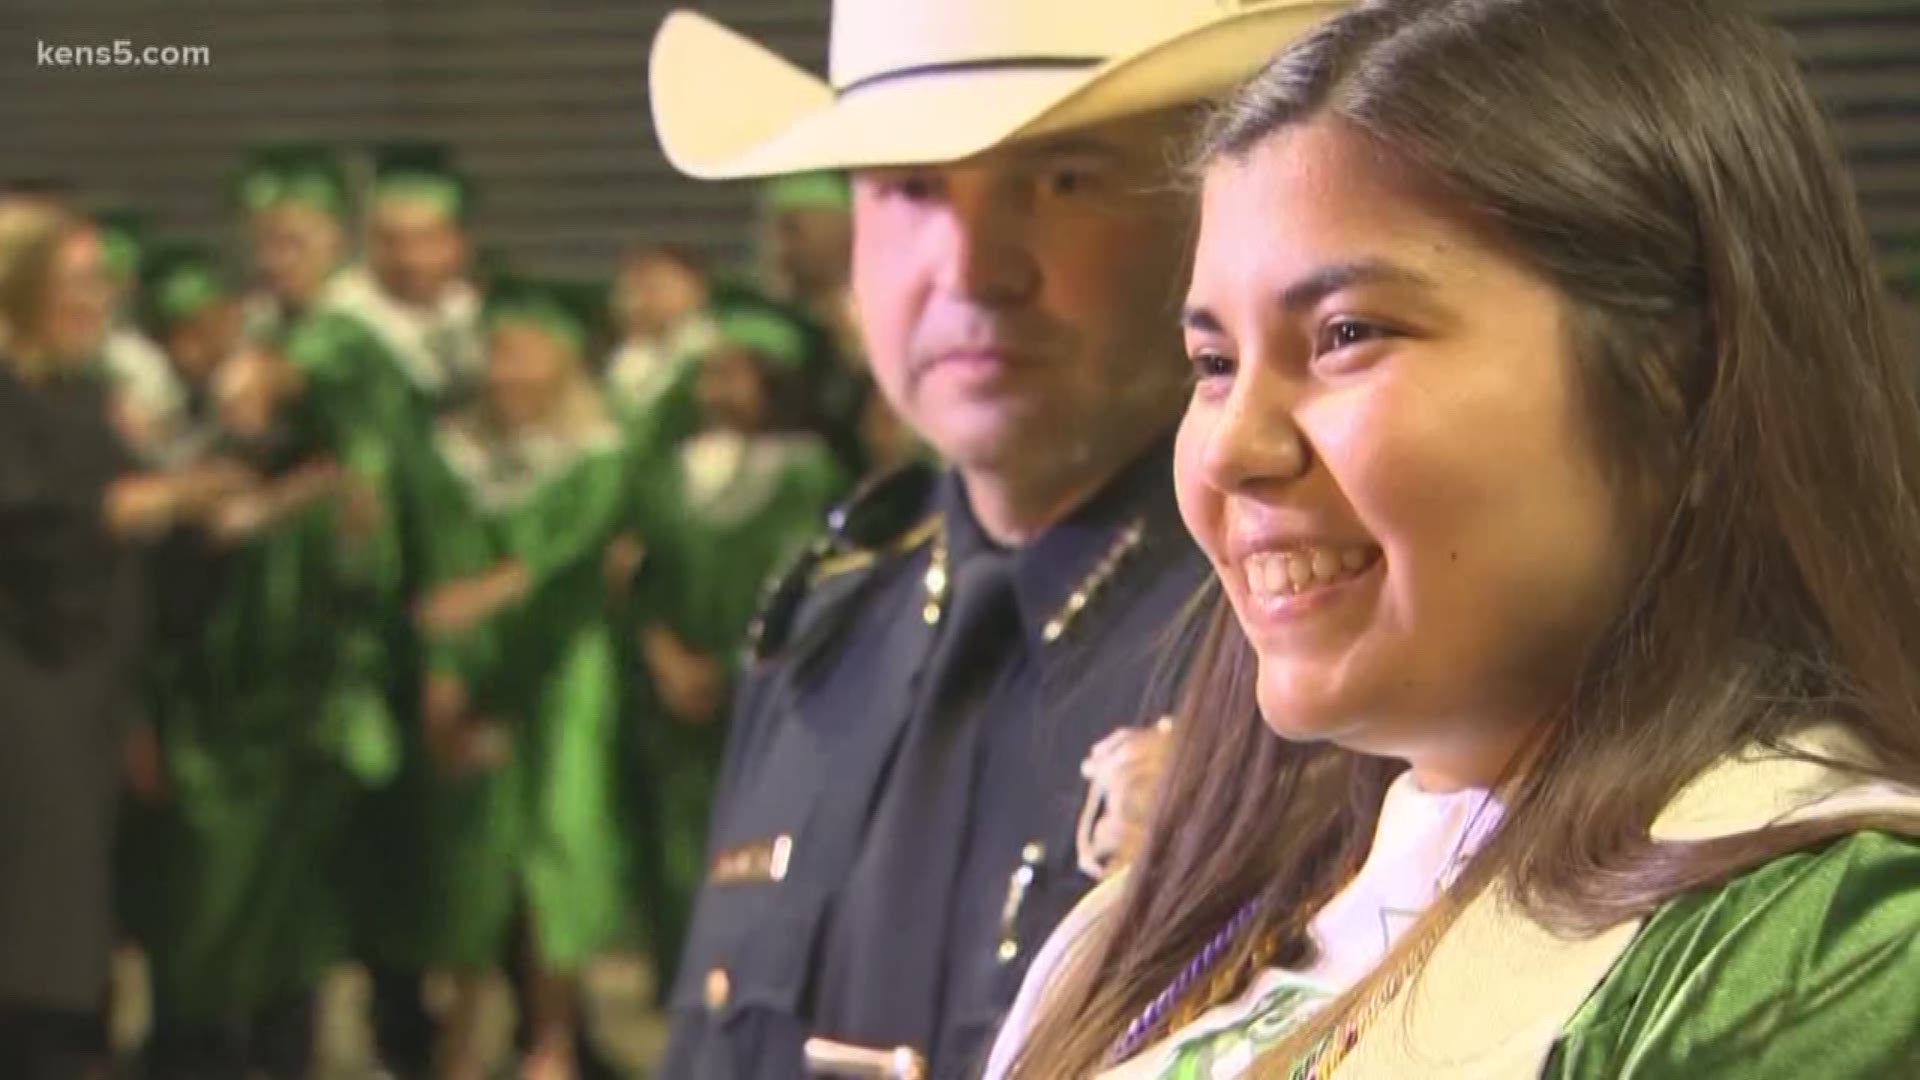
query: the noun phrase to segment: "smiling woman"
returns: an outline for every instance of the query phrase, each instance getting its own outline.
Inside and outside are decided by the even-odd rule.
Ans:
[[[1254,156],[1224,162],[1209,175],[1190,309],[1189,351],[1199,360],[1198,380],[1182,431],[1178,465],[1184,520],[1217,568],[1222,588],[1257,657],[1256,700],[1276,731],[1410,761],[1428,789],[1491,785],[1535,720],[1553,708],[1624,593],[1629,561],[1646,553],[1614,494],[1580,414],[1566,303],[1549,283],[1461,224],[1376,160],[1356,130],[1323,120],[1281,131]]]
[[[1920,638],[1920,410],[1893,337],[1854,198],[1788,54],[1760,25],[1710,0],[1380,0],[1361,4],[1278,58],[1223,109],[1204,139],[1202,222],[1183,324],[1195,378],[1175,461],[1181,514],[1216,571],[1216,611],[1183,708],[1161,816],[1128,878],[1093,895],[1037,959],[988,1076],[1049,1077],[1881,1077],[1920,1061],[1919,977],[1920,685],[1904,645]]]

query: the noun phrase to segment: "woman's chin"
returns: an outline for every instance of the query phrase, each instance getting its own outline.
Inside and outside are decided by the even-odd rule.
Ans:
[[[1292,742],[1311,743],[1333,740],[1343,729],[1339,713],[1327,709],[1324,702],[1302,701],[1295,697],[1273,698],[1263,694],[1260,698],[1259,711],[1263,722],[1268,729],[1279,737]]]
[[[1290,741],[1303,742],[1327,741],[1348,726],[1354,711],[1343,695],[1331,692],[1332,688],[1320,685],[1305,672],[1291,669],[1283,673],[1262,662],[1256,682],[1256,700],[1263,722],[1275,734]]]

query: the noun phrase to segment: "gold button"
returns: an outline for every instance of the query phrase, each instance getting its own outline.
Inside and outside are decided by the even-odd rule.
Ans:
[[[714,968],[707,973],[705,988],[705,1002],[710,1011],[720,1011],[728,1005],[731,995],[731,983],[729,974],[722,968]]]

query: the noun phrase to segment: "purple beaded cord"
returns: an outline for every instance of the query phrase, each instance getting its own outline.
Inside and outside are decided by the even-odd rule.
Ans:
[[[1111,1067],[1131,1058],[1140,1050],[1168,1013],[1195,984],[1209,975],[1252,921],[1260,906],[1260,899],[1256,898],[1243,905],[1229,922],[1216,933],[1162,992],[1154,998],[1109,1050],[1103,1067]]]

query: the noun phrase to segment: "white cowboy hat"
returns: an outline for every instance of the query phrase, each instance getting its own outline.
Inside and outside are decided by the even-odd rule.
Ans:
[[[649,87],[656,130],[669,161],[687,174],[706,179],[732,179],[817,170],[959,161],[1003,143],[1205,99],[1225,92],[1256,71],[1273,53],[1342,8],[1346,0],[834,0],[830,43],[830,82],[824,82],[765,48],[693,11],[669,14],[653,42]]]

